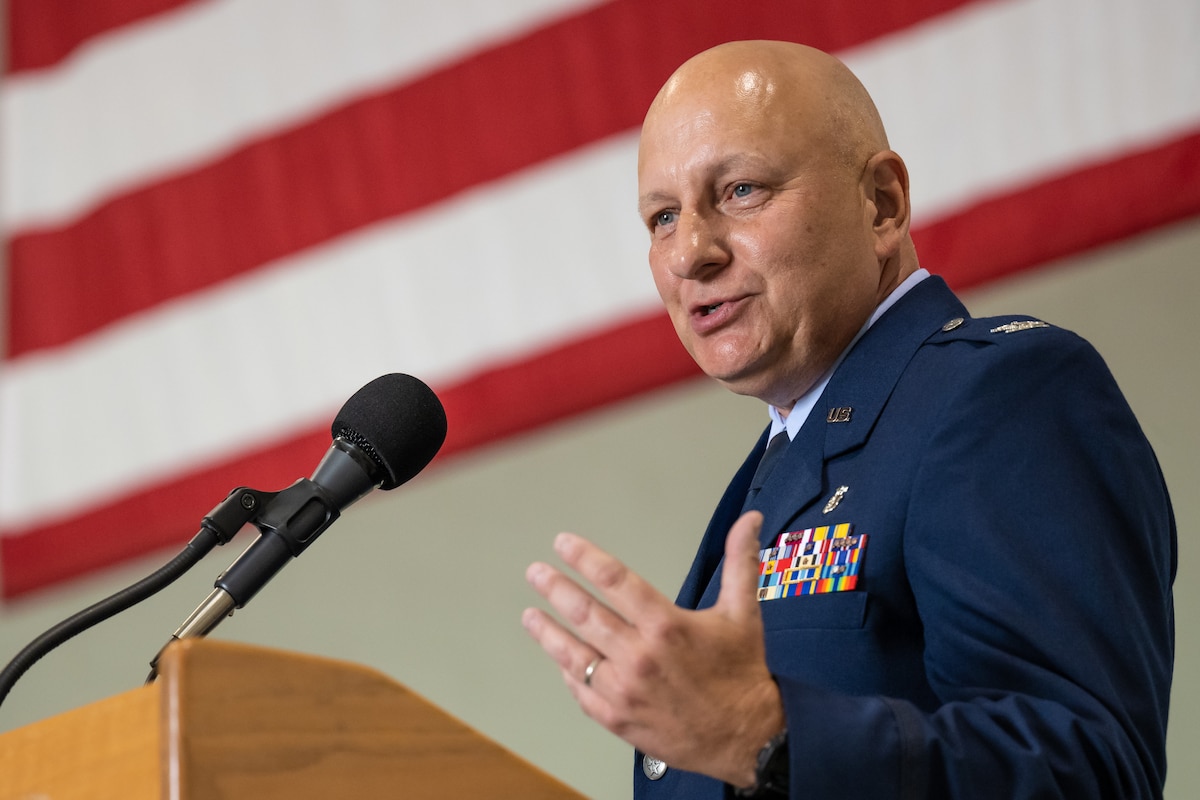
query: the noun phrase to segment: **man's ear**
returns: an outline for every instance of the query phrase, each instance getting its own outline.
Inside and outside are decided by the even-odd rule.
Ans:
[[[873,230],[875,238],[876,255],[882,260],[895,256],[908,234],[910,222],[909,182],[907,168],[900,156],[890,149],[877,152],[868,162],[864,174],[864,188],[874,208]]]

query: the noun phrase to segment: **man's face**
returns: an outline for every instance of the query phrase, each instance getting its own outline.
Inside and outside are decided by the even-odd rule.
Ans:
[[[822,377],[864,323],[880,299],[880,267],[871,235],[874,209],[861,185],[862,167],[840,161],[791,88],[789,98],[765,76],[748,70],[731,80],[691,81],[688,90],[668,94],[651,112],[643,129],[639,159],[639,211],[651,234],[649,260],[655,283],[682,343],[703,370],[735,392],[753,396],[786,410]]]

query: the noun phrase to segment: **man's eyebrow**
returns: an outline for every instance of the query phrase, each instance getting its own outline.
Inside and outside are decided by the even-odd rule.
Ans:
[[[730,155],[712,164],[706,166],[705,170],[708,174],[710,181],[721,178],[740,169],[770,167],[770,162],[757,153],[738,152]],[[655,190],[639,196],[638,205],[639,212],[643,212],[647,206],[656,206],[664,203],[671,204],[678,202],[674,194]]]
[[[653,191],[639,196],[638,203],[638,208],[639,214],[643,213],[651,206],[656,207],[665,204],[675,203],[676,199],[673,195],[666,192],[658,191]]]

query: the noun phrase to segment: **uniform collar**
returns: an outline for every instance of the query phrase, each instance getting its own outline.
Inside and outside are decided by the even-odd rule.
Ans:
[[[787,429],[789,440],[794,440],[831,378],[846,356],[863,336],[887,310],[919,283],[931,275],[925,268],[918,268],[891,292],[876,308],[870,317],[820,381],[799,399],[785,419],[775,407],[769,405],[768,410],[772,422],[769,438],[773,438],[779,431]]]

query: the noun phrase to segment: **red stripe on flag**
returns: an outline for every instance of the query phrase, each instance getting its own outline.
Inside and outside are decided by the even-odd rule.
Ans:
[[[122,195],[66,227],[21,233],[10,243],[8,356],[66,343],[125,316],[216,283],[372,223],[434,204],[462,191],[638,125],[649,102],[669,73],[685,58],[722,40],[763,37],[795,39],[829,50],[842,50],[961,5],[963,0],[928,0],[883,6],[892,13],[863,14],[850,3],[815,3],[802,14],[773,2],[748,4],[731,15],[724,0],[694,0],[683,13],[677,4],[618,0],[466,59],[405,86],[348,103],[303,126],[245,146],[199,170],[170,177]]]
[[[89,39],[112,30],[198,0],[8,0],[7,61],[6,71],[10,73],[47,67],[60,61]]]
[[[28,530],[7,532],[0,539],[0,578],[4,598],[10,598],[143,554],[156,547],[175,545],[181,549],[198,529],[202,518],[236,486],[254,482],[269,491],[283,488],[296,480],[306,464],[314,466],[329,442],[328,432],[309,431],[291,440],[219,466],[193,472],[175,481],[145,486],[137,492],[79,515]]]
[[[445,450],[451,454],[515,435],[572,415],[597,408],[703,374],[680,344],[665,313],[656,313],[648,317],[626,323],[604,332],[559,346],[513,364],[498,365],[450,389],[442,400],[446,406],[449,428]],[[492,409],[501,409],[499,417],[491,417]]]
[[[1039,182],[1023,190],[980,203],[913,233],[923,265],[945,276],[952,285],[964,289],[1025,268],[1105,244],[1200,213],[1200,131],[1154,148]]]
[[[4,598],[13,598],[160,547],[182,548],[199,527],[201,519],[235,487],[247,485],[268,491],[282,489],[313,469],[330,443],[328,428],[304,432],[285,442],[175,480],[147,487],[100,508],[55,523],[23,531],[13,531],[0,538],[0,576]],[[453,454],[701,373],[676,339],[665,314],[657,314],[531,357],[527,360],[492,369],[438,392],[448,415],[448,436],[436,462]]]

